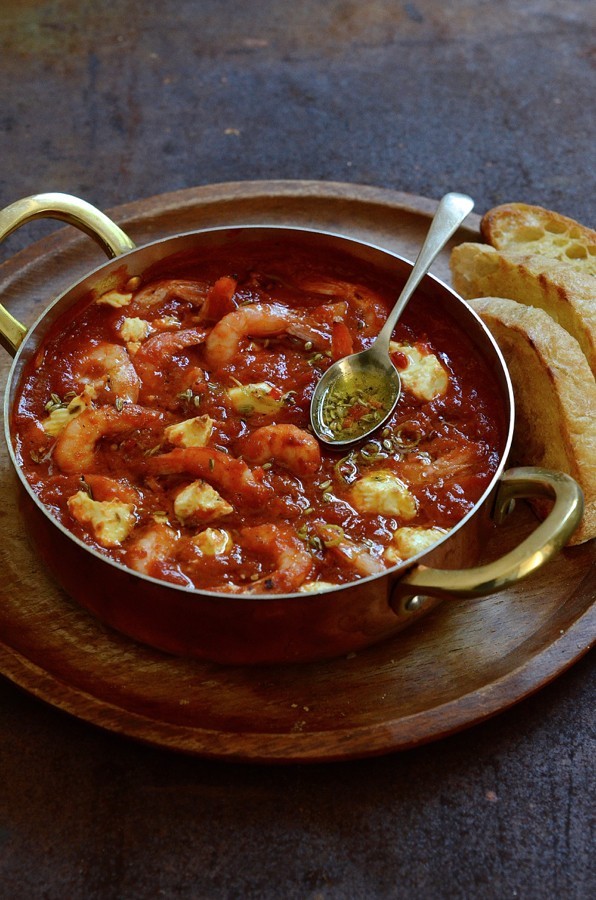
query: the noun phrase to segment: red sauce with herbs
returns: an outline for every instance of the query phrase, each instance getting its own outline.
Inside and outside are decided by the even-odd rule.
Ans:
[[[319,589],[380,572],[441,538],[477,503],[496,472],[505,438],[503,407],[493,375],[467,338],[437,302],[418,292],[395,330],[392,349],[404,386],[396,411],[384,428],[343,456],[319,444],[308,429],[310,399],[317,380],[334,360],[370,346],[402,286],[360,261],[327,251],[319,256],[297,244],[235,245],[161,264],[142,279],[100,297],[90,295],[55,325],[24,375],[12,418],[15,449],[27,480],[51,513],[82,541],[132,569],[166,581],[214,591],[272,593]]]

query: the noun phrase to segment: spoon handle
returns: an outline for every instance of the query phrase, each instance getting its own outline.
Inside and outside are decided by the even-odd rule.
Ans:
[[[441,250],[473,208],[475,203],[469,196],[454,192],[447,194],[441,199],[425,240],[405,285],[374,344],[386,344],[388,348],[393,330],[411,296]]]

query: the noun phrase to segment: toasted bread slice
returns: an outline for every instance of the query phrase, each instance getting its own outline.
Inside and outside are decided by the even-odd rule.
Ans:
[[[512,456],[514,462],[523,465],[536,465],[567,473],[577,480],[584,492],[585,508],[583,520],[569,543],[578,544],[596,536],[596,383],[577,341],[541,310],[525,306],[508,299],[487,297],[469,300],[471,306],[481,317],[497,341],[507,363],[513,384],[516,408],[516,423]],[[532,502],[540,516],[546,513],[547,501],[537,500]]]
[[[486,242],[498,250],[528,255],[536,255],[557,260],[570,266],[580,273],[596,276],[596,231],[580,224],[570,218],[538,206],[533,206],[521,203],[511,203],[495,207],[485,214],[481,222],[481,233]]]
[[[521,256],[496,250],[488,245],[476,243],[463,243],[453,249],[450,261],[454,288],[465,299],[487,296],[509,298],[529,306],[540,308],[548,313],[579,342],[593,372],[596,373],[596,279],[589,275],[583,275],[561,262],[536,256]]]

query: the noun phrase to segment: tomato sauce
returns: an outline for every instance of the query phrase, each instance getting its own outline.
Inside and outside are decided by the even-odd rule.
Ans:
[[[319,443],[309,429],[309,405],[316,382],[335,359],[371,346],[402,285],[372,266],[335,251],[317,255],[297,243],[271,242],[234,245],[164,261],[137,279],[101,296],[89,295],[54,326],[24,374],[13,413],[14,448],[28,482],[54,516],[83,542],[140,573],[189,587],[226,592],[271,593],[319,590],[377,573],[425,549],[448,533],[479,500],[497,470],[505,440],[505,416],[498,386],[485,361],[439,303],[418,290],[394,332],[391,350],[402,377],[402,394],[395,411],[384,427],[343,455]],[[352,418],[360,415],[357,401],[349,407]]]

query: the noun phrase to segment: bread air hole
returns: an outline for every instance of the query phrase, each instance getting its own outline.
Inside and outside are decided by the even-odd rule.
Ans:
[[[520,242],[525,242],[538,241],[542,239],[545,233],[542,228],[530,226],[524,226],[516,230],[515,235],[515,241]]]
[[[567,247],[565,252],[566,256],[572,259],[582,259],[587,257],[587,253],[586,248],[579,244],[574,243]]]

